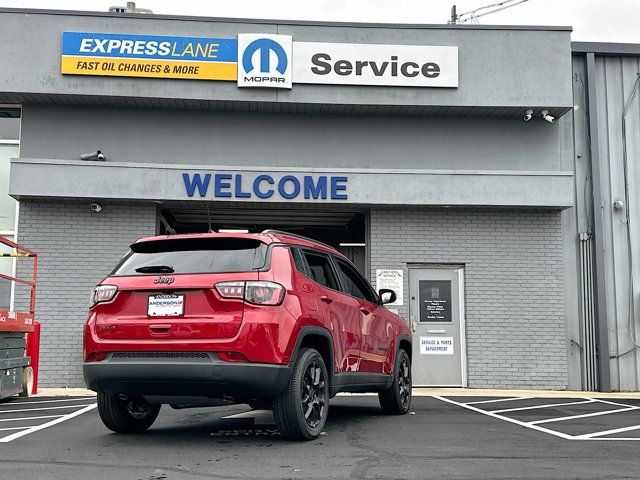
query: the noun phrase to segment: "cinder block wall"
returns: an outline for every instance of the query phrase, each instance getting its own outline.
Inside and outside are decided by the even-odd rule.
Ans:
[[[408,320],[408,263],[438,263],[465,264],[465,292],[468,386],[474,388],[508,388],[567,389],[567,345],[564,313],[563,266],[560,213],[555,211],[478,210],[399,208],[372,208],[370,218],[371,278],[375,278],[375,269],[404,268],[405,302],[399,313]]]
[[[39,385],[45,387],[84,387],[81,368],[82,360],[82,326],[86,317],[90,292],[99,280],[111,271],[121,257],[126,253],[131,242],[142,236],[154,235],[156,230],[156,209],[154,204],[139,204],[125,205],[100,202],[103,209],[99,214],[90,210],[90,201],[53,203],[25,202],[20,203],[18,234],[19,242],[36,251],[39,256],[39,267],[36,318],[42,325]],[[18,288],[16,308],[24,307],[28,288]],[[30,275],[21,268],[20,273]]]

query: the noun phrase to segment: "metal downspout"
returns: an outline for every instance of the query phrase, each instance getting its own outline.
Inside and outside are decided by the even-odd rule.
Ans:
[[[586,53],[586,63],[588,102],[588,114],[592,186],[592,196],[594,228],[594,242],[596,290],[596,322],[598,329],[597,335],[598,355],[598,371],[599,377],[598,390],[604,392],[611,392],[611,386],[609,356],[610,354],[609,345],[606,290],[605,285],[604,238],[603,212],[604,204],[602,196],[601,186],[598,117],[597,107],[596,70],[595,53]]]

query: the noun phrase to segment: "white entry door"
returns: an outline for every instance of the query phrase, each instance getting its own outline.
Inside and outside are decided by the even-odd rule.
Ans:
[[[409,268],[410,320],[413,336],[413,349],[412,376],[414,386],[466,386],[466,364],[464,314],[464,271],[462,267],[437,266]]]

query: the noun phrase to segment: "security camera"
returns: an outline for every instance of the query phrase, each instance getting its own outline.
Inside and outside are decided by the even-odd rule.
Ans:
[[[555,117],[552,116],[548,114],[548,110],[542,110],[541,113],[542,118],[546,121],[552,124],[555,122]]]
[[[104,154],[103,154],[101,150],[97,150],[97,151],[90,153],[81,154],[80,157],[81,160],[89,160],[96,161],[94,160],[103,161],[106,159]]]
[[[102,208],[100,204],[94,203],[90,205],[91,212],[92,211],[96,213],[100,213],[102,210]]]
[[[526,113],[523,118],[524,121],[527,122],[531,120],[534,112],[532,112],[534,111],[530,109],[526,111]]]

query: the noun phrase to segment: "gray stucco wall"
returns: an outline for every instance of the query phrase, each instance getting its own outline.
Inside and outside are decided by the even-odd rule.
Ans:
[[[244,113],[240,114],[185,111],[153,111],[145,110],[35,105],[26,104],[23,108],[20,158],[38,158],[78,160],[80,154],[102,149],[108,161],[212,165],[299,167],[404,168],[468,170],[560,171],[560,126],[541,121],[524,122],[519,118],[467,118],[277,115]]]
[[[104,209],[99,213],[90,212],[89,203],[29,203],[21,203],[18,232],[20,242],[39,253],[39,268],[36,318],[42,326],[39,384],[43,387],[77,387],[84,386],[82,375],[82,331],[88,308],[89,295],[93,287],[108,273],[127,250],[129,244],[137,238],[156,234],[156,205],[101,204]],[[17,308],[25,298],[17,296]]]
[[[266,102],[282,104],[299,104],[304,112],[304,105],[363,105],[503,107],[571,107],[570,56],[570,27],[494,27],[461,25],[419,26],[379,25],[375,26],[294,24],[290,22],[233,21],[217,19],[86,13],[43,12],[0,9],[3,31],[10,32],[0,44],[0,92],[49,95],[103,96],[102,101],[108,102],[109,98],[132,97],[131,104],[146,98],[186,100],[230,102]],[[275,33],[292,35],[295,41],[405,45],[451,45],[459,47],[459,88],[417,88],[296,85],[289,91],[263,88],[239,89],[235,82],[66,76],[60,75],[61,38],[64,31],[96,32],[233,38],[239,33]],[[245,103],[241,111],[250,111]]]
[[[372,279],[377,268],[403,268],[405,272],[405,299],[409,297],[407,264],[464,264],[468,381],[468,386],[474,388],[510,388],[567,389],[567,343],[564,310],[563,253],[561,213],[552,211],[422,209],[418,208],[404,209],[372,208],[370,218],[370,252]],[[407,301],[399,313],[408,319]]]

